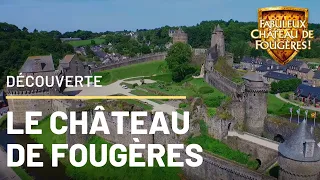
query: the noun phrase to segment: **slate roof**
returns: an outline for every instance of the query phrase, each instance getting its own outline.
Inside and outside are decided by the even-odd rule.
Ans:
[[[315,79],[320,79],[320,70],[316,71],[315,72],[315,73],[313,77]]]
[[[257,68],[256,67],[256,71],[262,72],[275,71],[279,71],[284,70],[284,67],[283,66],[275,65],[263,65],[261,66]]]
[[[278,80],[286,80],[293,79],[297,78],[291,75],[280,73],[272,71],[267,72],[264,76],[264,77],[269,78],[275,79]]]
[[[304,63],[305,62],[296,59],[291,61],[287,64],[287,68],[289,68],[293,66],[294,67],[300,68]]]
[[[281,144],[280,144],[278,149],[281,154],[286,157],[293,160],[305,162],[312,162],[319,161],[320,159],[320,150],[316,142],[315,144],[313,157],[305,157],[304,152],[304,143],[306,142],[313,141],[315,142],[313,134],[311,134],[311,130],[307,125],[306,121],[304,120],[300,125],[298,128],[291,136],[288,140]]]
[[[314,87],[303,84],[300,84],[295,92],[295,93],[299,93],[300,95],[304,97],[308,97],[310,94],[311,98],[317,98],[315,99],[320,100],[320,87]]]
[[[254,72],[250,72],[248,73],[242,78],[250,81],[261,82],[264,80],[262,78],[258,73]]]
[[[312,70],[307,68],[306,68],[302,68],[301,67],[300,72],[305,73],[307,73]]]
[[[73,54],[71,55],[66,55],[61,61],[61,63],[70,63],[73,58],[75,55]]]
[[[27,58],[27,59],[21,68],[19,72],[22,73],[29,73],[42,72],[55,71],[55,70],[52,57],[51,55],[47,56],[31,56]]]
[[[215,29],[215,32],[223,32],[223,30],[220,26],[219,23]]]

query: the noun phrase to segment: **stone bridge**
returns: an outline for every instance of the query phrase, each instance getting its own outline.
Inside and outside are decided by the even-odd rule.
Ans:
[[[115,68],[116,68],[133,64],[141,63],[146,62],[158,60],[162,60],[166,58],[167,53],[165,52],[161,53],[159,53],[149,54],[138,57],[132,58],[125,61],[120,62],[112,63],[97,67],[92,69],[92,73],[95,72],[101,71],[108,70]]]

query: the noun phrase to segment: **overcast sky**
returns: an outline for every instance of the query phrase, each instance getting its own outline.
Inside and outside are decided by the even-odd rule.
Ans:
[[[204,20],[227,20],[232,19],[240,21],[257,21],[257,8],[273,6],[293,6],[309,8],[309,22],[320,23],[320,0],[0,0],[0,22],[6,22],[17,25],[19,28],[26,27],[30,30],[36,29],[41,30],[58,30],[62,32],[78,30],[90,30],[95,32],[108,31],[145,29],[160,27],[166,25],[172,26],[195,25]]]

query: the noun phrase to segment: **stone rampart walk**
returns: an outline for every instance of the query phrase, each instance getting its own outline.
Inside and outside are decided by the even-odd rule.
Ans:
[[[252,134],[246,133],[241,133],[234,131],[229,131],[228,134],[228,136],[235,136],[244,140],[246,140],[265,147],[273,150],[278,151],[278,147],[279,145],[278,143],[265,138],[260,137]]]
[[[310,106],[300,106],[300,105],[290,101],[282,97],[281,96],[279,93],[275,95],[277,98],[287,103],[289,103],[295,106],[302,107],[300,108],[309,110],[313,111],[317,111],[320,112],[320,108],[318,108]]]
[[[21,180],[21,178],[11,169],[13,168],[7,167],[7,156],[6,152],[1,149],[3,148],[0,148],[0,180]]]

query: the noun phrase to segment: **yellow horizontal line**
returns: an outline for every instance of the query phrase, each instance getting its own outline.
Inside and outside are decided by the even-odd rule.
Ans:
[[[114,99],[112,100],[119,99],[186,99],[186,96],[7,96],[5,97],[9,100],[51,100],[55,99],[66,100],[74,100],[93,99]]]

